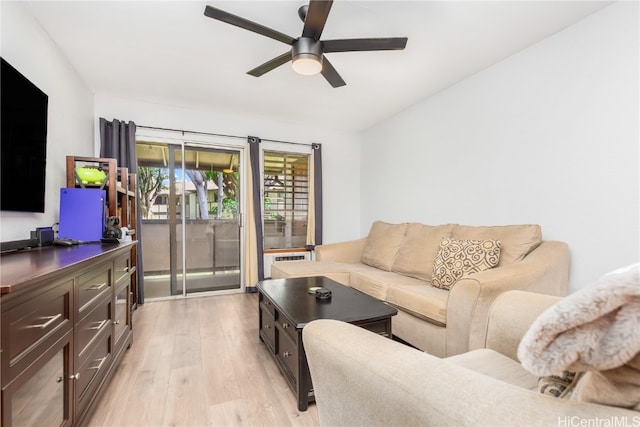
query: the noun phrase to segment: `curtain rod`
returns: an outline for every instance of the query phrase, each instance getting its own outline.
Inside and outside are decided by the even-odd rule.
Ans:
[[[136,125],[137,128],[144,128],[148,129],[169,131],[176,132],[180,132],[184,135],[186,133],[205,135],[213,136],[217,136],[241,139],[247,140],[248,136],[229,135],[212,133],[208,132],[188,131],[176,129],[159,127],[140,125]],[[304,143],[285,141],[280,140],[264,139],[260,138],[261,141],[280,143],[286,144],[308,146],[314,147],[317,144],[311,143]]]

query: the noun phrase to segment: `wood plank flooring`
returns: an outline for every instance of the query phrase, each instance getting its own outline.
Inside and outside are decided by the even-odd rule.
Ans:
[[[134,313],[134,331],[133,346],[128,350],[89,423],[92,427],[105,426],[318,426],[318,418],[315,404],[310,404],[307,411],[299,413],[294,395],[258,336],[258,309],[257,294],[241,293],[235,294],[144,303]]]

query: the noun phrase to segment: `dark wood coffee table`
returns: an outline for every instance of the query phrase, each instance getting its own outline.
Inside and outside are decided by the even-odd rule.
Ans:
[[[314,401],[313,389],[302,339],[302,329],[308,323],[317,319],[333,319],[348,322],[387,337],[392,338],[391,317],[397,314],[397,310],[378,300],[359,291],[342,285],[325,277],[298,278],[266,280],[258,283],[259,299],[259,337],[266,345],[283,375],[296,395],[299,411],[306,411],[309,402]],[[332,298],[328,300],[320,300],[308,292],[309,287],[322,287],[332,290]]]

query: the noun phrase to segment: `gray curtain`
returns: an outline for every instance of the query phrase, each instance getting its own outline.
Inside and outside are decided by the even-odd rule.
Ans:
[[[130,173],[137,173],[136,143],[135,139],[136,127],[135,123],[131,121],[127,123],[119,120],[108,121],[103,118],[99,118],[100,138],[100,157],[105,158],[113,158],[117,159],[119,167],[127,167]],[[141,212],[139,194],[136,189],[137,208],[136,211],[136,233],[135,237],[138,242],[136,253],[137,254],[136,265],[137,303],[144,304],[144,281],[142,251]]]
[[[248,138],[252,185],[253,191],[253,212],[251,212],[255,225],[257,268],[257,277],[258,281],[264,280],[264,260],[263,237],[263,233],[260,188],[261,190],[260,173],[260,138],[250,136]]]
[[[134,122],[127,123],[117,120],[110,122],[103,118],[100,118],[100,138],[101,142],[100,151],[100,157],[118,159],[118,167],[127,167],[129,171],[135,173],[137,170],[137,163],[135,147],[135,138],[136,126]]]

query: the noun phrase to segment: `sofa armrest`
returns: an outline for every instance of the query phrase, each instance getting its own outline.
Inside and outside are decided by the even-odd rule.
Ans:
[[[484,347],[501,353],[517,361],[517,349],[522,338],[533,322],[541,313],[561,299],[561,297],[546,295],[523,291],[514,290],[503,293],[496,298],[490,309],[485,343]]]
[[[557,296],[566,296],[568,292],[569,252],[567,243],[555,241],[543,241],[539,246],[520,262],[484,271],[462,278],[451,288],[447,308],[447,357],[470,350],[484,347],[490,306],[499,295],[509,290],[521,290]]]
[[[317,261],[333,261],[351,263],[356,263],[361,261],[363,249],[367,240],[365,237],[361,239],[348,241],[321,245],[315,246],[315,257]]]
[[[453,426],[504,425],[512,426],[559,425],[564,419],[567,426],[578,418],[590,419],[620,417],[621,425],[630,425],[639,412],[551,397],[518,387],[467,369],[383,337],[353,325],[333,320],[315,320],[303,328],[303,340],[314,388],[320,426],[431,426]]]

